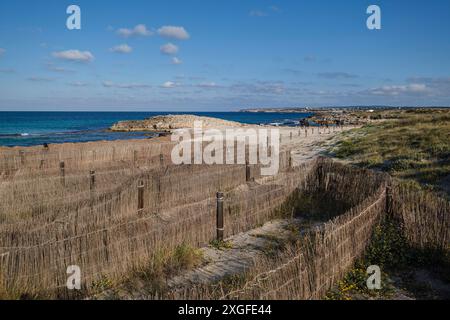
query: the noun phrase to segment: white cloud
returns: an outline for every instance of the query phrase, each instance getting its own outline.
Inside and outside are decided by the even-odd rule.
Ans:
[[[105,87],[108,88],[130,89],[137,89],[150,88],[151,86],[151,85],[139,83],[130,83],[126,84],[122,83],[115,83],[111,81],[105,81],[101,84]]]
[[[215,88],[219,86],[214,82],[201,82],[203,83],[199,83],[197,86],[201,88]]]
[[[265,12],[260,10],[251,10],[249,14],[250,16],[257,17],[265,17],[269,15]]]
[[[49,71],[61,73],[72,73],[76,71],[69,69],[55,65],[52,63],[47,63],[46,66]]]
[[[274,13],[280,13],[281,11],[281,9],[279,7],[275,6],[270,6],[266,9],[268,10],[263,10],[255,9],[250,11],[249,14],[250,16],[257,17],[265,17],[269,16],[269,12]]]
[[[175,57],[174,56],[171,60],[172,64],[177,65],[182,64],[182,62],[179,58]]]
[[[190,38],[190,36],[188,32],[183,28],[185,27],[177,26],[164,26],[158,29],[158,34],[163,37],[167,38],[171,38],[179,40],[186,40]]]
[[[80,62],[90,62],[94,60],[94,57],[91,52],[87,51],[71,50],[66,50],[68,51],[53,52],[53,56],[60,59],[64,60]]]
[[[0,48],[0,56],[2,56],[6,51],[6,49],[2,48]]]
[[[170,81],[167,81],[161,85],[161,87],[167,89],[174,88],[178,85],[174,82]]]
[[[69,86],[80,87],[84,87],[88,86],[88,83],[77,81],[73,82],[68,83]]]
[[[177,46],[171,43],[168,43],[160,47],[160,52],[163,54],[169,55],[173,55],[177,53],[179,49],[178,48]]]
[[[330,79],[351,79],[358,78],[358,75],[345,72],[322,72],[324,73],[320,73],[316,74],[321,78]]]
[[[111,52],[120,53],[124,54],[131,53],[133,49],[129,45],[125,44],[120,44],[122,45],[118,45],[110,49]]]
[[[271,94],[280,95],[285,93],[286,88],[283,82],[277,81],[257,81],[252,83],[237,83],[233,84],[230,88],[231,90],[243,93],[258,94]]]
[[[130,29],[124,28],[119,28],[121,29],[117,30],[117,34],[123,37],[140,36],[150,36],[154,33],[153,32],[147,29],[146,25],[142,24],[139,24],[134,27],[135,28]]]
[[[409,95],[416,95],[425,94],[429,92],[429,88],[424,84],[411,84],[407,85],[400,85],[384,86],[377,88],[370,89],[367,93],[374,95],[388,96]]]
[[[37,82],[50,82],[54,80],[54,79],[42,77],[34,76],[27,78],[28,81]]]
[[[281,12],[282,11],[281,8],[280,8],[276,6],[271,6],[268,8],[272,11],[277,12]]]

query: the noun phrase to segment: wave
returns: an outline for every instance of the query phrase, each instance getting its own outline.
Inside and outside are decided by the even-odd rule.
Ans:
[[[72,135],[79,135],[104,131],[105,130],[80,130],[76,131],[68,131],[50,132],[28,133],[29,132],[11,133],[0,133],[0,138],[9,138],[30,137],[49,137],[53,136]]]
[[[278,122],[273,122],[269,123],[269,125],[274,126],[296,126],[300,124],[300,121],[291,119],[283,119],[285,120],[276,121]]]
[[[9,133],[7,134],[0,134],[0,138],[7,138],[20,137],[24,137],[32,135],[28,133]]]

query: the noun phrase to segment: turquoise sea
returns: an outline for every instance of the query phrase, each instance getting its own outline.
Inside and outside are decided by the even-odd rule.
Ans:
[[[111,132],[107,130],[112,124],[124,120],[140,120],[157,115],[176,114],[193,114],[252,124],[260,124],[297,125],[299,120],[312,114],[309,113],[257,113],[235,112],[0,112],[0,146],[30,146],[35,145],[70,142],[81,142],[106,140],[142,139],[151,137],[152,133],[144,132],[132,132],[128,133],[118,132]]]

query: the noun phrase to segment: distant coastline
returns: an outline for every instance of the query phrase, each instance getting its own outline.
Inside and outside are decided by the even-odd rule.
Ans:
[[[318,112],[344,110],[351,111],[372,110],[370,109],[379,110],[384,110],[407,109],[415,110],[426,109],[441,109],[450,108],[450,106],[417,106],[419,107],[411,106],[392,106],[375,105],[371,106],[333,106],[311,107],[273,107],[265,108],[267,107],[245,108],[241,109],[237,112],[250,113],[303,113],[307,112],[312,113]]]

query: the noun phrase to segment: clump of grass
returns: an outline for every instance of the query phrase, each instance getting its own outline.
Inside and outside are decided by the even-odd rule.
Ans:
[[[380,290],[369,290],[367,286],[367,280],[368,276],[367,271],[367,267],[359,260],[355,265],[335,287],[331,290],[328,293],[325,297],[326,300],[349,300],[360,299],[361,297],[378,298],[386,298],[390,296],[392,292],[392,287],[388,281],[382,281],[382,285]],[[387,278],[386,274],[382,272],[382,280]]]
[[[363,259],[366,265],[377,265],[387,269],[404,267],[408,262],[409,258],[408,253],[410,249],[404,236],[399,223],[391,219],[388,219],[374,229],[371,243],[367,249]]]
[[[192,269],[203,262],[203,254],[201,250],[193,247],[187,243],[182,243],[173,250],[162,249],[156,252],[155,253],[148,263],[139,268],[135,269],[130,279],[136,277],[143,280],[148,288],[150,288],[152,292],[163,292],[166,288],[166,279],[175,275],[184,270]]]
[[[107,277],[106,275],[102,275],[100,278],[92,283],[91,286],[90,290],[94,292],[101,292],[106,290],[112,288],[114,284],[112,280]]]
[[[220,240],[214,239],[216,240],[212,240],[209,244],[211,248],[212,247],[218,250],[220,250],[231,249],[233,246],[231,242],[229,241]]]
[[[174,252],[172,259],[172,265],[179,269],[191,269],[197,265],[201,262],[203,258],[203,254],[201,250],[193,247],[185,243],[177,246]]]

